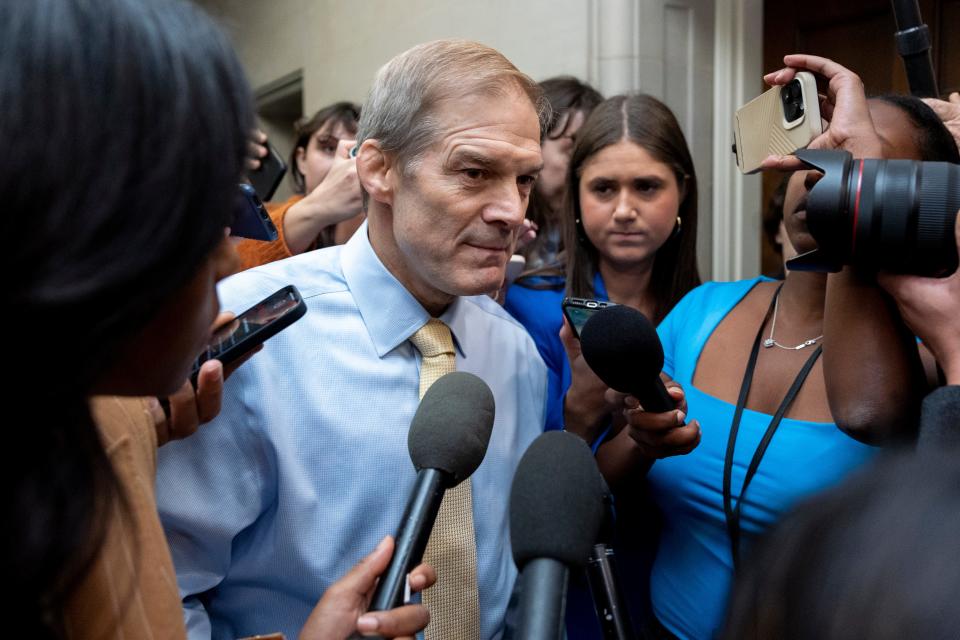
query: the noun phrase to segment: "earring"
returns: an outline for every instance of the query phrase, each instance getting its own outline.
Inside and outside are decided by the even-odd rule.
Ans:
[[[679,235],[681,231],[682,225],[681,217],[678,215],[676,219],[676,225],[673,233],[674,237]]]
[[[586,245],[588,244],[588,241],[580,218],[575,218],[576,231],[577,239],[581,244]]]

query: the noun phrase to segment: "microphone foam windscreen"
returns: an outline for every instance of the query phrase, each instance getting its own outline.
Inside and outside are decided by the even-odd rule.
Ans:
[[[585,564],[596,541],[604,514],[604,483],[590,449],[582,439],[575,435],[560,431],[549,431],[539,436],[522,456],[512,483],[510,499],[510,528],[512,549],[515,562],[521,570],[528,561],[538,558],[551,558],[571,567],[581,567]]]
[[[425,393],[413,418],[408,436],[408,449],[415,468],[419,471],[423,469],[436,469],[449,473],[453,479],[448,488],[454,486],[470,476],[482,462],[487,449],[495,417],[495,406],[493,394],[487,385],[477,376],[464,372],[452,372],[437,379]]]
[[[663,366],[664,356],[659,337],[653,324],[640,312],[624,304],[603,308],[589,318],[581,331],[580,342],[583,356],[588,365],[605,384],[619,392],[632,392],[638,383],[658,378]]]

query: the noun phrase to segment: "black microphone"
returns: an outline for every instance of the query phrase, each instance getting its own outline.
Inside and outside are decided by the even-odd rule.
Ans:
[[[619,580],[616,568],[615,554],[612,544],[614,536],[614,524],[615,518],[612,493],[605,486],[604,497],[605,511],[601,529],[586,566],[587,579],[604,640],[635,640],[637,636],[630,617],[628,608],[619,586]]]
[[[563,632],[568,574],[570,568],[582,568],[589,556],[604,514],[604,484],[590,449],[582,439],[567,432],[551,431],[539,436],[522,456],[512,483],[510,499],[510,528],[512,549],[515,562],[520,571],[520,596],[517,639],[525,640],[558,640]]]
[[[493,395],[488,386],[478,377],[464,372],[455,372],[444,375],[434,382],[424,395],[412,421],[408,437],[408,447],[413,465],[419,473],[397,531],[394,553],[387,569],[380,578],[369,607],[371,611],[388,610],[402,605],[408,573],[421,562],[445,491],[466,479],[477,469],[485,456],[494,421],[495,407]]]
[[[580,343],[583,357],[589,366],[603,382],[613,389],[636,397],[645,411],[659,413],[675,409],[675,402],[669,395],[659,375],[663,367],[664,356],[661,343],[654,327],[642,313],[624,304],[603,308],[589,318],[581,331]]]

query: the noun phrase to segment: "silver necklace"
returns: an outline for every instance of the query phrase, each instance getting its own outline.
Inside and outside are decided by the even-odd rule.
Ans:
[[[777,316],[780,290],[778,288],[774,303],[774,310],[771,325],[770,333],[767,339],[764,340],[763,345],[766,348],[777,347],[786,350],[800,350],[815,344],[824,337],[823,334],[814,338],[806,340],[795,346],[786,346],[781,344],[774,339],[774,333]]]

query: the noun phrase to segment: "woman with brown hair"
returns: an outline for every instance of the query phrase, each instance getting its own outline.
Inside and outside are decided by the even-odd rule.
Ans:
[[[271,243],[245,239],[238,246],[243,268],[250,268],[296,255],[311,250],[344,243],[363,222],[361,191],[357,176],[355,159],[349,156],[349,150],[353,146],[360,114],[360,107],[354,103],[343,101],[323,107],[310,118],[296,125],[297,138],[289,159],[290,177],[298,193],[281,203],[267,203],[266,207],[279,233],[279,238]]]
[[[565,296],[607,300],[637,308],[656,323],[690,290],[700,283],[696,265],[697,183],[691,155],[676,118],[664,104],[649,95],[615,96],[596,107],[579,130],[567,172],[566,195],[562,211],[563,245],[559,264],[525,274],[508,290],[505,308],[527,328],[548,368],[548,404],[545,428],[572,430],[592,442],[601,428],[615,419],[622,426],[616,406],[605,401],[607,388],[582,360],[578,344],[562,317],[561,302]],[[599,630],[586,587],[577,577],[571,581],[567,619],[568,637],[597,638]],[[696,425],[682,427],[677,424],[682,448],[696,436]],[[645,600],[645,586],[627,583],[624,587],[641,593],[632,600]],[[671,445],[659,450],[663,456],[682,451]],[[620,448],[620,440],[600,448],[610,447]]]
[[[527,215],[537,232],[536,237],[519,251],[526,259],[527,269],[534,269],[554,264],[563,245],[561,215],[566,187],[567,172],[576,136],[593,109],[603,101],[602,95],[591,86],[572,76],[557,76],[538,82],[552,108],[552,117],[541,138],[543,166],[531,195]]]
[[[546,429],[590,430],[604,417],[595,413],[605,407],[604,386],[575,352],[569,361],[559,333],[564,324],[560,305],[565,296],[606,300],[636,308],[658,323],[685,293],[700,283],[696,262],[697,182],[691,155],[676,118],[664,104],[649,95],[615,96],[598,105],[579,131],[567,173],[566,194],[562,217],[565,248],[559,264],[525,274],[509,289],[504,307],[528,329],[548,367],[549,383]]]

